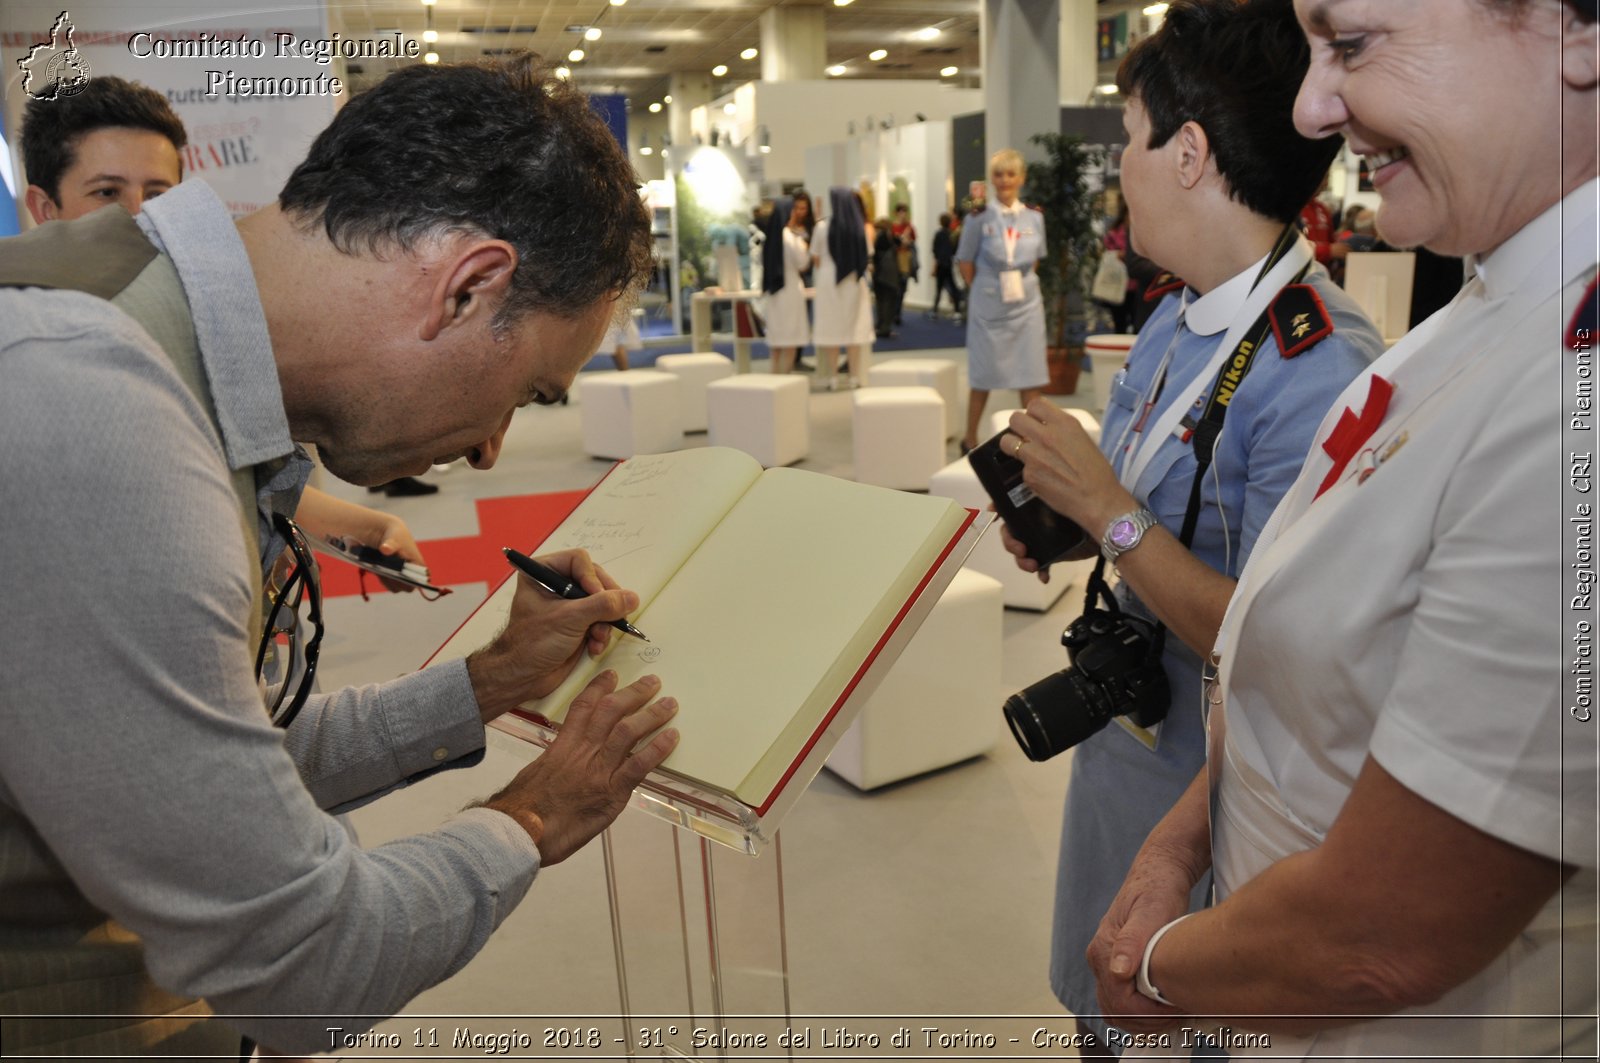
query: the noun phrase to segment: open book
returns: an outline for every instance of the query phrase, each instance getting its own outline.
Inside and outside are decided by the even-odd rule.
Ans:
[[[640,594],[641,608],[630,619],[650,637],[648,644],[618,634],[602,658],[584,659],[560,689],[517,710],[558,725],[571,701],[600,669],[615,668],[623,685],[652,672],[662,678],[662,693],[677,698],[680,743],[661,770],[725,794],[763,813],[831,720],[976,515],[948,499],[912,494],[784,467],[763,471],[758,462],[736,449],[709,447],[627,459],[616,466],[535,553],[582,547],[624,587]],[[516,583],[508,579],[448,641],[433,661],[463,657],[495,637],[508,617]]]

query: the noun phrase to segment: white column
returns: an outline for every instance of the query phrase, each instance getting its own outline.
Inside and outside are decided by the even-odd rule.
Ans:
[[[1064,106],[1083,106],[1088,103],[1097,81],[1098,57],[1097,37],[1098,21],[1095,0],[1058,0],[1060,8],[1059,61],[1060,103]]]
[[[824,9],[817,7],[772,7],[760,16],[760,45],[761,81],[768,82],[823,79],[827,65]]]
[[[669,130],[674,150],[673,156],[674,168],[681,168],[681,160],[685,159],[692,144],[691,112],[698,107],[708,105],[712,98],[712,81],[709,71],[672,73],[669,83],[669,93],[673,100],[667,107],[669,118]]]
[[[986,109],[985,138],[988,155],[1009,147],[1018,150],[1027,160],[1043,159],[1043,151],[1028,141],[1033,134],[1059,131],[1059,94],[1047,87],[1059,85],[1059,0],[984,0],[982,27],[983,76]]]

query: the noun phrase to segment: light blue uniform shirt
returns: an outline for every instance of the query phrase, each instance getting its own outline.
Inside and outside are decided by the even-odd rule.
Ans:
[[[1035,264],[1045,253],[1046,243],[1044,216],[1018,202],[1016,211],[1005,211],[992,202],[983,212],[965,219],[955,259],[975,264],[975,274],[969,290],[967,340],[970,387],[980,390],[1039,388],[1049,382],[1043,306]],[[1001,273],[1012,268],[1020,272],[1024,298],[1010,303],[1003,300]],[[1015,230],[1015,244],[1008,255],[1006,229]]]

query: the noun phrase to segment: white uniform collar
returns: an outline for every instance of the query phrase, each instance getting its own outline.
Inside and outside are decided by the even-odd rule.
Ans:
[[[996,200],[994,204],[997,211],[1002,214],[1016,214],[1024,209],[1024,205],[1019,197],[1010,207],[1003,206]]]
[[[1182,295],[1184,323],[1191,332],[1204,336],[1220,333],[1230,325],[1244,303],[1268,256],[1264,255],[1247,268],[1204,295],[1194,296],[1191,289],[1185,288]]]
[[[1490,299],[1496,299],[1517,290],[1549,249],[1562,243],[1564,233],[1592,231],[1600,185],[1600,179],[1590,179],[1522,228],[1485,258],[1473,257],[1469,260]]]

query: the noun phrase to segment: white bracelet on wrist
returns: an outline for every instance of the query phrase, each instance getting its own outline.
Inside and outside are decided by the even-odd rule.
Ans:
[[[1164,925],[1153,934],[1146,945],[1136,978],[1136,989],[1144,996],[1166,1006],[1175,1006],[1150,980],[1149,972],[1152,956],[1156,946],[1165,934],[1194,913],[1189,913]]]

